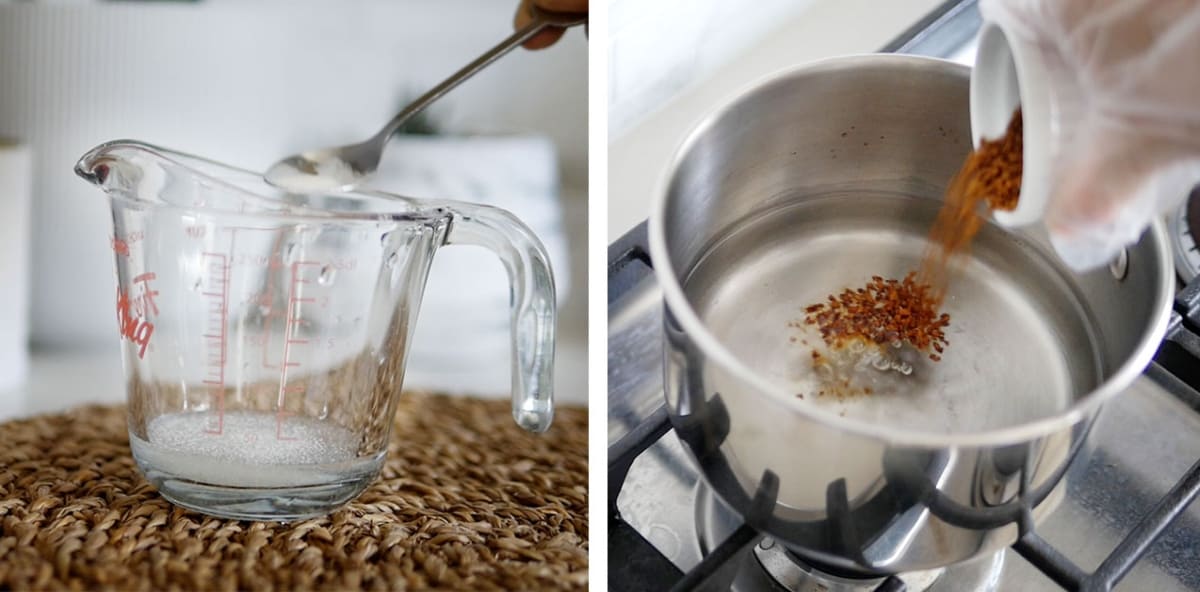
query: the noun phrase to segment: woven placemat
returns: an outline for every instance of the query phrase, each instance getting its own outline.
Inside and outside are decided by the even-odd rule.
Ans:
[[[289,524],[222,520],[178,508],[161,498],[138,471],[130,455],[123,406],[89,406],[63,413],[0,424],[0,589],[238,590],[245,589],[358,589],[393,590],[438,588],[480,590],[584,589],[587,585],[587,410],[560,407],[551,430],[542,436],[524,433],[512,423],[508,402],[405,393],[400,402],[386,465],[379,479],[357,499],[330,516]]]

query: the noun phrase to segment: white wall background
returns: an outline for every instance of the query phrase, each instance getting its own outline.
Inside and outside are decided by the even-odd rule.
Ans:
[[[609,27],[609,137],[618,136],[686,86],[704,78],[757,42],[765,35],[802,12],[816,0],[758,0],[754,2],[732,2],[720,0],[610,0]]]
[[[92,145],[119,137],[137,138],[252,168],[262,168],[287,153],[369,137],[409,97],[417,95],[510,33],[514,3],[491,0],[395,1],[372,0],[167,3],[0,3],[0,135],[30,143],[35,151],[32,333],[35,343],[56,347],[115,342],[111,297],[112,265],[107,247],[108,218],[103,198],[70,173],[74,160]],[[432,111],[449,131],[461,133],[532,133],[548,135],[556,145],[564,184],[586,187],[586,41],[575,31],[557,47],[544,52],[515,52],[455,91]]]
[[[943,0],[762,0],[754,2],[731,2],[720,0],[612,0],[609,79],[608,241],[613,241],[647,217],[657,184],[687,133],[707,115],[759,79],[775,72],[829,56],[875,51],[940,4]]]

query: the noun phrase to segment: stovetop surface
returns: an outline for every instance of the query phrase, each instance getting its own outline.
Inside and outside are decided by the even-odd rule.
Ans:
[[[1196,393],[1154,365],[1131,388],[1104,407],[1091,436],[1095,449],[1086,463],[1073,466],[1067,478],[1068,486],[1063,503],[1038,526],[1038,533],[1085,570],[1093,571],[1112,549],[1200,457],[1200,410],[1185,402]],[[617,502],[622,518],[684,572],[693,567],[702,559],[695,510],[700,478],[676,436],[670,432],[634,462]],[[661,359],[661,295],[652,278],[646,277],[635,284],[609,307],[609,441],[610,445],[662,404]],[[1135,591],[1183,591],[1200,589],[1200,505],[1192,505],[1155,544],[1116,589]],[[997,590],[1053,591],[1062,589],[1012,550],[1006,550]]]
[[[1127,391],[1106,405],[1090,435],[1095,451],[1070,469],[1064,501],[1037,528],[1037,533],[1087,572],[1094,570],[1122,539],[1200,457],[1200,395],[1160,367],[1153,364]],[[608,444],[614,443],[662,404],[661,295],[647,266],[635,260],[609,281],[609,377]],[[621,517],[684,573],[699,563],[702,554],[696,519],[696,500],[701,488],[700,478],[676,436],[670,432],[634,461],[617,501]],[[1173,591],[1200,590],[1200,504],[1193,504],[1155,543],[1116,589],[1134,591]],[[972,1],[964,1],[959,8],[930,18],[909,32],[904,46],[886,48],[971,62],[974,55],[974,34],[980,23]],[[996,590],[1051,591],[1063,589],[1012,549],[1005,549]],[[955,590],[954,582],[940,582],[932,590]]]

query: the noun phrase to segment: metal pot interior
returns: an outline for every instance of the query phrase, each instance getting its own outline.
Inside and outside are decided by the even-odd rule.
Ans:
[[[968,69],[947,62],[902,56],[864,56],[826,61],[760,85],[702,124],[682,150],[651,228],[667,256],[655,259],[681,290],[688,307],[715,343],[736,359],[736,372],[753,374],[770,383],[776,396],[792,397],[818,414],[868,425],[927,434],[973,434],[1019,426],[1061,415],[1115,382],[1131,380],[1148,360],[1163,330],[1171,280],[1167,249],[1158,228],[1130,249],[1122,278],[1107,269],[1076,275],[1059,263],[1039,230],[1010,231],[988,223],[952,276],[944,311],[951,315],[947,349],[940,362],[916,355],[911,375],[866,368],[862,373],[874,394],[866,396],[825,396],[810,354],[821,344],[818,333],[795,325],[805,307],[843,289],[862,286],[873,275],[898,278],[917,266],[945,186],[969,152]],[[696,339],[702,351],[710,341]]]
[[[831,413],[871,423],[939,433],[970,432],[1017,425],[1058,413],[1099,384],[1103,367],[1092,317],[1081,296],[1042,249],[996,227],[987,227],[975,244],[970,258],[957,267],[942,310],[951,316],[946,349],[938,362],[914,351],[885,347],[887,354],[908,365],[909,373],[874,367],[866,356],[876,352],[828,350],[817,331],[802,322],[804,306],[823,301],[830,292],[866,284],[873,275],[897,278],[916,268],[925,249],[925,234],[938,210],[936,200],[886,193],[840,192],[803,196],[742,221],[706,253],[685,278],[684,289],[706,327],[752,371],[786,387],[789,393]]]

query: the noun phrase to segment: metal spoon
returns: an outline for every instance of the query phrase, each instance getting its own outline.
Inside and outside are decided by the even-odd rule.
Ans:
[[[588,21],[585,13],[556,13],[530,7],[533,18],[531,22],[430,90],[402,110],[375,135],[362,143],[303,152],[286,158],[271,166],[263,177],[272,185],[293,193],[309,193],[351,191],[377,170],[386,142],[407,121],[458,85],[513,49],[549,27],[568,28]]]

